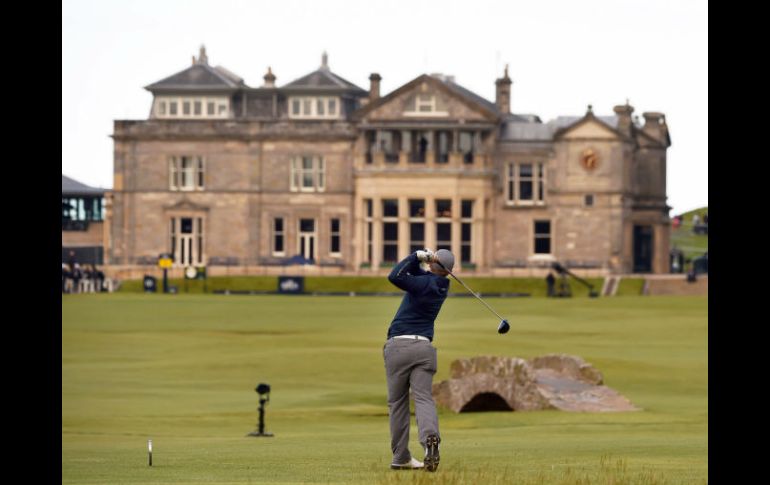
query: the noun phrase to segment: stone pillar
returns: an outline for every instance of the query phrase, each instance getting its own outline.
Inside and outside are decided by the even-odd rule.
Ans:
[[[461,198],[454,194],[452,199],[451,236],[451,250],[455,257],[455,265],[460,268],[461,250]]]
[[[474,164],[479,168],[484,167],[484,151],[482,145],[481,131],[477,130],[473,132],[473,158]]]
[[[623,251],[620,266],[616,271],[620,273],[631,273],[633,270],[633,229],[634,223],[630,220],[624,221],[623,236]]]
[[[353,232],[352,244],[353,250],[353,262],[355,270],[359,270],[360,266],[363,261],[366,248],[366,235],[365,206],[363,199],[364,197],[356,196],[354,203]]]
[[[484,229],[486,224],[485,207],[485,201],[483,197],[477,197],[474,202],[472,222],[471,241],[471,258],[479,270],[486,265],[484,237],[485,233]]]
[[[431,197],[426,197],[425,202],[425,246],[435,251],[437,242],[436,225],[435,198]]]
[[[399,209],[398,214],[398,260],[402,259],[409,254],[409,246],[410,238],[409,233],[408,210],[408,197],[402,196],[398,198]]]
[[[401,147],[399,159],[399,166],[404,168],[408,167],[409,160],[411,152],[411,130],[401,130]]]
[[[428,142],[426,149],[426,158],[425,162],[427,167],[434,167],[435,163],[435,141],[434,139],[435,133],[432,129],[425,132],[425,136]]]
[[[382,260],[383,242],[382,200],[380,197],[372,197],[373,211],[372,249],[372,259],[371,264],[373,271],[378,270]]]

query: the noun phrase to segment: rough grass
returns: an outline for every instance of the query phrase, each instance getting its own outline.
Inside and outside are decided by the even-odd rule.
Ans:
[[[384,277],[305,277],[305,293],[319,292],[368,293],[400,291]],[[546,297],[546,284],[544,278],[488,278],[459,276],[470,288],[479,293],[523,293],[535,297]],[[277,290],[278,280],[277,276],[239,276],[235,277],[210,277],[206,283],[206,290],[210,293],[221,290],[269,292]],[[177,286],[179,293],[204,294],[204,281],[197,280],[169,279],[169,285]],[[643,278],[624,278],[616,296],[639,295],[644,282]],[[142,280],[131,280],[122,282],[119,292],[130,293],[139,293],[143,291]],[[570,280],[570,284],[574,298],[588,297],[588,289],[578,281]],[[450,286],[450,293],[459,294],[469,294],[460,284],[453,280]],[[603,278],[587,278],[597,291],[601,291]],[[159,279],[158,284],[160,290],[162,280]]]
[[[356,297],[98,294],[64,296],[62,307],[62,484],[243,484],[250,483],[465,484],[633,484],[706,483],[708,476],[708,416],[707,299],[703,297],[625,297],[592,299],[496,298],[492,305],[511,322],[512,330],[502,337],[495,332],[498,322],[475,299],[450,297],[437,320],[438,380],[447,379],[452,359],[480,355],[531,356],[561,352],[580,355],[603,371],[606,382],[644,410],[628,413],[500,412],[457,414],[441,409],[442,461],[437,474],[389,470],[390,457],[386,396],[381,349],[389,321],[399,304],[399,298]],[[274,388],[267,409],[267,429],[275,438],[246,438],[257,422],[255,385],[266,381]],[[154,439],[153,467],[147,466],[147,439]],[[413,421],[411,451],[422,457]]]
[[[708,235],[694,234],[692,230],[693,228],[693,215],[698,214],[702,217],[704,213],[708,213],[708,206],[681,214],[683,217],[683,224],[676,229],[672,227],[670,244],[672,249],[677,248],[683,252],[687,260],[699,257],[708,251]]]

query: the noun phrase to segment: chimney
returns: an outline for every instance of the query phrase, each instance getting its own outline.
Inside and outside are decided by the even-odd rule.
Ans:
[[[200,64],[208,65],[208,59],[206,53],[205,46],[201,45],[198,58],[197,63]]]
[[[275,84],[276,76],[272,73],[271,68],[272,67],[268,67],[268,71],[267,72],[263,78],[264,79],[264,83],[263,87],[268,88],[274,88]]]
[[[194,66],[196,63],[196,59],[194,55],[192,57],[192,65]]]
[[[381,76],[377,73],[373,73],[369,76],[370,84],[370,90],[369,95],[370,101],[374,101],[380,97],[380,86]]]
[[[625,105],[616,105],[613,109],[616,114],[618,118],[618,130],[625,135],[630,137],[632,134],[632,115],[634,108],[630,105],[627,99]]]
[[[508,74],[508,65],[505,66],[504,77],[496,80],[496,106],[499,111],[504,114],[511,114],[510,103],[511,86],[512,82]]]
[[[324,51],[322,55],[322,62],[321,69],[327,70],[329,69],[328,64],[328,55],[326,51]]]
[[[667,127],[665,123],[665,118],[663,114],[658,112],[644,112],[642,114],[646,122],[641,130],[664,144],[666,141]]]

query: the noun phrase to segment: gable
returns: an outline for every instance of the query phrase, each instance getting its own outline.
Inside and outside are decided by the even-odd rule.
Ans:
[[[560,138],[565,139],[583,139],[587,138],[594,139],[600,139],[615,140],[619,138],[618,133],[614,130],[606,125],[594,119],[589,118],[570,127],[568,127],[561,133]]]
[[[370,121],[386,121],[443,120],[458,120],[488,122],[493,122],[497,120],[498,114],[488,107],[489,102],[483,103],[468,95],[459,89],[454,89],[443,82],[431,76],[423,75],[387,95],[361,108],[356,115],[359,119]]]

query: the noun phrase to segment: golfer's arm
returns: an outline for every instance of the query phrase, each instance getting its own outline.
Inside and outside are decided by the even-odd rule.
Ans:
[[[419,261],[414,253],[412,253],[396,265],[388,276],[389,281],[402,290],[412,292],[422,290],[426,283],[423,278],[418,278],[412,275],[419,274],[421,270]]]

